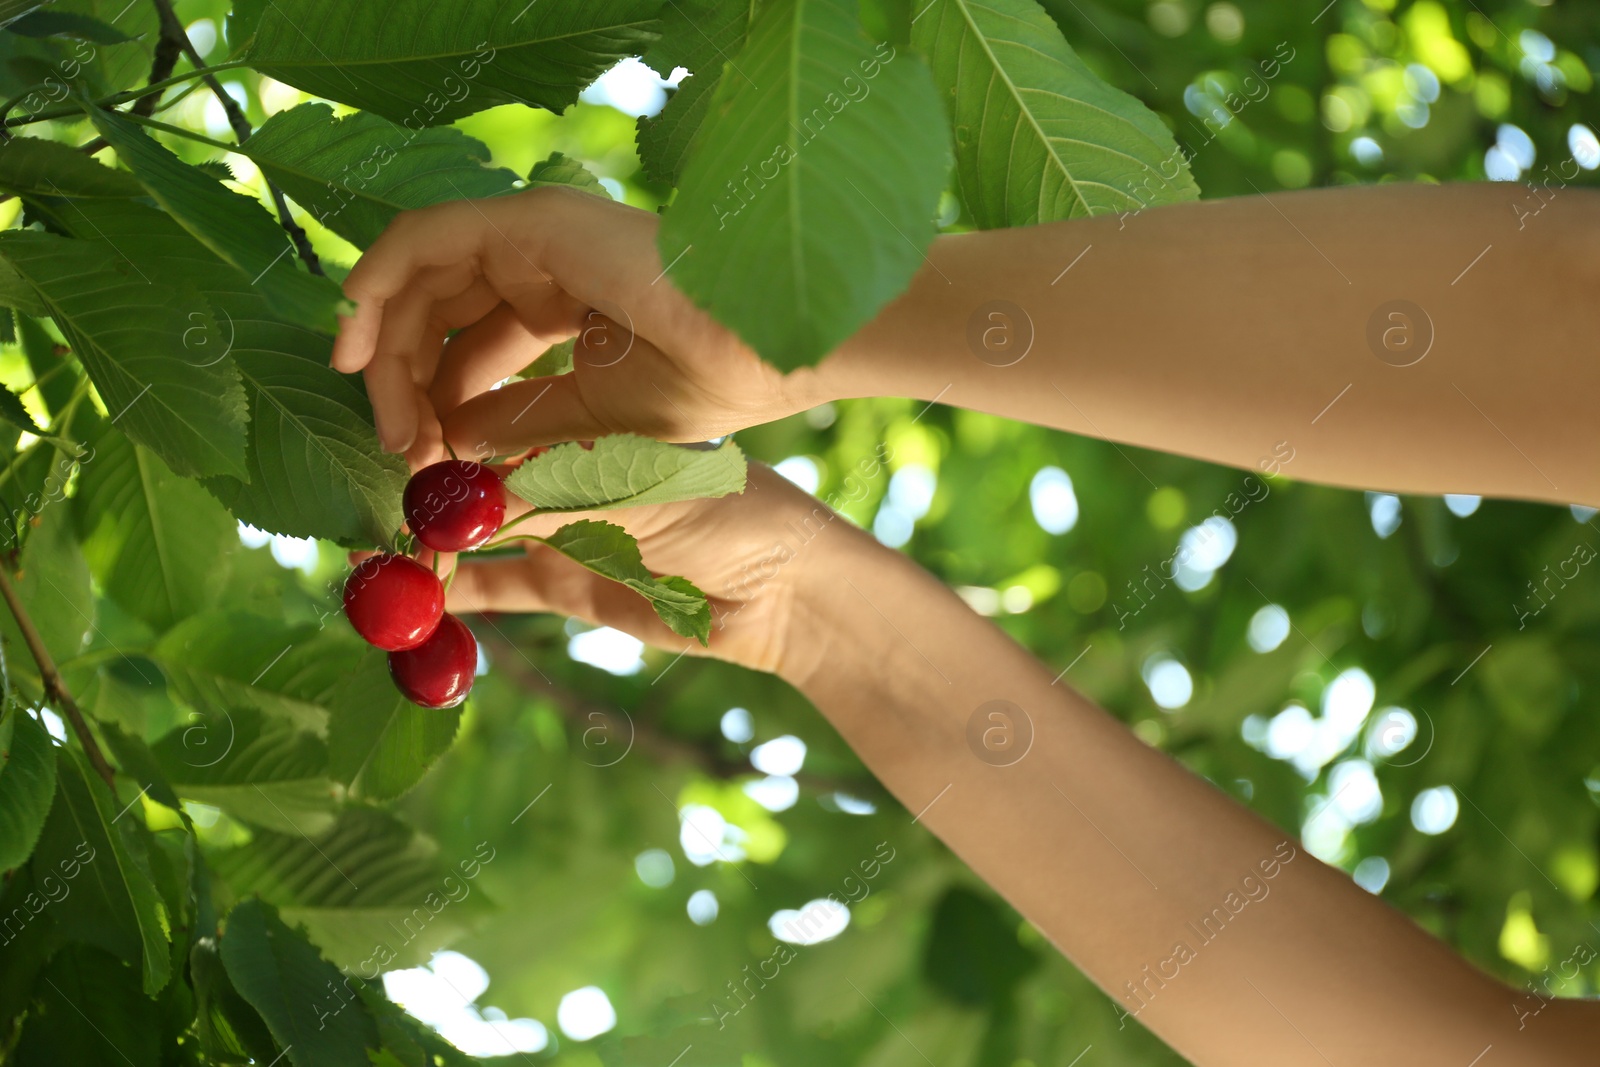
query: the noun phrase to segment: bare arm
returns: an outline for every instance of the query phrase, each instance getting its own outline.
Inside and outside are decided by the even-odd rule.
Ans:
[[[384,442],[420,461],[442,453],[438,415],[457,450],[500,452],[627,429],[676,440],[704,439],[844,396],[911,395],[1249,469],[1293,452],[1286,472],[1305,480],[1400,491],[1453,492],[1600,504],[1600,430],[1589,412],[1600,391],[1600,363],[1590,352],[1600,334],[1600,192],[1566,189],[1534,217],[1520,185],[1351,187],[1168,206],[1141,213],[939,238],[909,290],[819,367],[781,376],[669,285],[655,249],[656,216],[580,193],[553,189],[403,214],[353,271],[345,288],[361,309],[339,340],[334,366],[366,372]],[[556,340],[580,334],[575,374],[485,392]],[[654,344],[648,357],[631,345],[634,333]],[[445,331],[465,327],[443,348]]]
[[[708,653],[780,675],[806,693],[893,794],[1106,991],[1115,1003],[1201,1067],[1271,1064],[1277,1067],[1502,1067],[1588,1063],[1600,1028],[1600,1004],[1552,1001],[1522,1027],[1530,999],[1488,978],[1402,915],[1300,849],[1299,842],[1144,743],[1062,682],[928,574],[762,467],[753,467],[753,491],[719,500],[605,513],[634,532],[651,568],[686,575],[714,595],[718,622]],[[700,649],[665,630],[643,599],[536,545],[524,560],[466,559],[448,594],[452,611],[554,610],[623,629],[675,653]],[[1011,702],[1013,746],[982,735],[1007,723],[987,717],[993,700]],[[546,533],[571,515],[530,519],[530,532]]]
[[[1519,185],[1353,187],[1175,205],[1139,214],[941,238],[909,291],[802,383],[808,399],[903,393],[1244,468],[1255,468],[1286,442],[1293,477],[1345,486],[1429,493],[1454,492],[1600,505],[1600,433],[1590,412],[1600,392],[1600,286],[1600,192],[1561,190],[1545,211],[1528,218],[1530,195]]]
[[[1522,1027],[1528,999],[1484,975],[1401,914],[1299,848],[1299,842],[1132,735],[1126,728],[1052,678],[1038,662],[919,568],[841,522],[819,535],[802,585],[782,672],[816,704],[890,790],[1129,1013],[1200,1067],[1244,1064],[1451,1067],[1582,1063],[1600,1035],[1600,1004],[1557,1000]],[[1011,702],[1012,748],[985,750],[981,729],[1006,725],[987,716],[994,700]]]

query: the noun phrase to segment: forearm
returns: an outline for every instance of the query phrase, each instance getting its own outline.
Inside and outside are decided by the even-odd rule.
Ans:
[[[892,792],[1126,1010],[1201,1066],[1248,1063],[1465,1065],[1492,1042],[1503,1063],[1550,1062],[1553,1024],[1536,1036],[1516,1035],[1515,995],[1483,976],[1388,906],[1300,850],[1295,836],[1273,827],[1154,749],[1050,676],[1040,664],[918,568],[843,523],[832,523],[818,535],[793,624],[783,673],[816,704]],[[1023,709],[1034,735],[1026,753],[988,750],[968,733],[975,710],[999,699]]]
[[[1600,389],[1600,364],[1590,352],[1600,326],[1599,277],[1600,193],[1564,189],[1537,218],[1520,218],[1534,201],[1521,185],[1348,187],[1168,206],[1137,214],[940,238],[909,291],[801,383],[812,400],[867,395],[909,395],[1250,469],[1293,450],[1284,472],[1307,481],[1415,492],[1455,492],[1600,504],[1596,433],[1588,411]],[[1021,312],[988,306],[1005,300]]]

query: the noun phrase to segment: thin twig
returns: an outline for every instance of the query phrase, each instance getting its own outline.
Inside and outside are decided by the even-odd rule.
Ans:
[[[311,273],[319,275],[325,274],[304,229],[293,219],[286,199],[275,183],[266,179],[266,185],[274,203],[281,226],[288,234],[299,256]],[[207,73],[201,77],[217,98],[239,143],[245,142],[252,133],[251,124],[236,101],[223,87],[213,74]],[[196,68],[202,68],[206,65],[178,19],[170,0],[152,0],[159,13],[164,40],[170,33],[174,35],[184,53]]]
[[[5,600],[38,667],[46,698],[60,709],[74,730],[93,768],[114,792],[115,772],[104,756],[85,719],[61,677],[38,632],[16,593],[4,567],[0,565],[0,596]]]
[[[124,91],[97,102],[100,107],[109,107],[135,100],[153,93],[159,95],[169,88],[205,78],[218,72],[244,67],[247,63],[243,60],[230,60],[223,63],[200,67],[174,75],[160,81],[152,81],[143,87]],[[167,106],[185,96],[187,91],[161,107]]]
[[[238,146],[206,136],[195,131],[158,120],[124,112],[122,116],[138,125],[188,139],[224,151],[231,151]]]
[[[183,28],[175,19],[170,24],[163,20],[155,47],[150,75],[147,83],[151,86],[158,85],[169,79],[183,50],[182,43],[188,39]],[[161,96],[161,92],[150,92],[136,99],[131,110],[147,117],[152,114]]]
[[[120,92],[95,101],[95,106],[107,109],[154,94],[158,96],[168,88],[191,80],[202,79],[208,74],[244,66],[244,61],[231,61],[187,72],[145,86]],[[82,116],[82,105],[76,104],[40,111],[16,118],[10,118],[8,113],[37,89],[46,87],[43,82],[0,104],[0,116],[6,129],[55,119]],[[176,102],[181,96],[168,103]]]

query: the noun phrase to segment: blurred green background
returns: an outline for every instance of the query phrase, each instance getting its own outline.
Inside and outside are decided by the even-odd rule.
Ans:
[[[1470,499],[1405,498],[1245,480],[1243,473],[960,412],[891,399],[843,403],[740,434],[740,443],[925,565],[1130,727],[1272,820],[1489,971],[1548,996],[1595,994],[1600,968],[1562,965],[1600,937],[1596,912],[1600,578],[1575,562],[1600,541],[1591,511]],[[1083,1064],[1180,1062],[1077,972],[878,787],[825,722],[783,683],[735,668],[645,651],[622,635],[544,617],[491,619],[480,628],[492,669],[475,692],[458,743],[403,805],[449,863],[491,854],[475,886],[499,907],[429,969],[389,977],[390,993],[474,1053],[565,1064],[964,1064],[1010,1067]],[[1600,165],[1591,70],[1600,65],[1600,5],[1509,0],[1328,3],[1044,0],[1074,46],[1097,71],[1162,112],[1188,150],[1205,197],[1354,182],[1498,180],[1527,182],[1530,214]],[[627,64],[561,117],[510,106],[458,122],[519,174],[555,149],[580,158],[628,202],[653,209],[665,192],[642,182],[633,148],[634,116],[661,106],[663,80]],[[325,610],[346,566],[333,547],[250,538],[232,581],[270,602],[294,587],[306,618]],[[857,901],[824,921],[746,1007],[728,990],[779,952],[783,913],[829,895]],[[1160,568],[1203,522],[1211,532],[1193,564],[1119,626],[1145,568]],[[250,72],[225,75],[258,121],[307,97]],[[194,38],[222,57],[221,4],[179,3]],[[199,91],[165,117],[222,133],[222,110]],[[320,253],[347,266],[355,250],[305,218]],[[229,156],[240,183],[260,187],[250,162]],[[1235,513],[1224,502],[1242,492],[1260,497]]]

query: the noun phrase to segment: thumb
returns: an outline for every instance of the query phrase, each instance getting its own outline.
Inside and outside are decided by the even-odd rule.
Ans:
[[[654,646],[680,651],[686,640],[674,634],[659,618],[644,597],[619,583],[593,573],[553,549],[537,545],[525,557],[473,560],[462,555],[447,592],[446,609],[457,614],[544,612],[576,617],[593,625],[612,627]]]
[[[445,437],[459,454],[504,455],[534,447],[576,440],[591,440],[620,430],[675,442],[701,441],[730,429],[722,417],[707,425],[683,407],[699,409],[694,390],[686,387],[680,367],[652,343],[602,317],[605,327],[591,327],[578,335],[574,344],[574,372],[525,380],[482,393],[451,411],[444,419]]]

